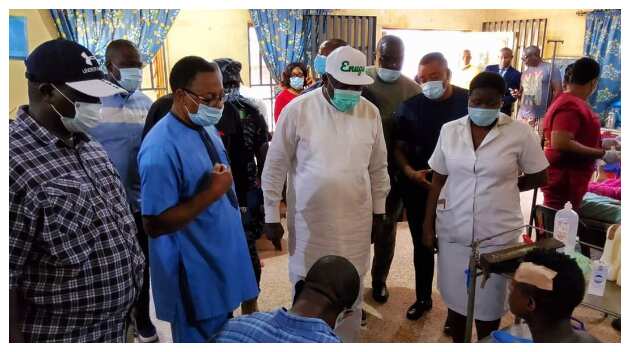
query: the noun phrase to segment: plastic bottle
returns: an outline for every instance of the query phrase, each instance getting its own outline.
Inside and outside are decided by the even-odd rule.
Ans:
[[[611,110],[608,114],[608,116],[605,123],[605,128],[610,129],[615,129],[615,115],[614,111]]]
[[[594,261],[592,264],[592,271],[590,279],[587,293],[593,295],[599,296],[603,296],[605,291],[606,283],[608,275],[608,266],[606,263],[599,261]]]
[[[572,210],[572,204],[568,202],[564,205],[564,209],[558,211],[555,216],[554,223],[554,238],[562,242],[565,246],[560,250],[566,254],[571,254],[575,251],[578,225],[579,219],[578,214]]]

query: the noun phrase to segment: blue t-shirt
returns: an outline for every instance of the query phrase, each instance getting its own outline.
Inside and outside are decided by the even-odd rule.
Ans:
[[[150,239],[149,245],[152,282],[157,318],[173,322],[177,300],[187,307],[189,319],[197,321],[229,313],[243,301],[256,297],[258,290],[240,217],[240,210],[231,204],[225,194],[212,204],[194,220],[179,231]],[[143,141],[138,157],[141,181],[142,203],[142,215],[147,216],[158,215],[197,194],[203,179],[213,168],[212,162],[198,130],[189,127],[169,113],[155,125]],[[222,163],[228,164],[227,154],[215,128],[211,127],[206,129]]]
[[[443,101],[431,100],[421,93],[407,100],[401,104],[394,115],[395,123],[393,135],[394,141],[405,142],[408,148],[406,156],[411,166],[415,169],[425,169],[429,167],[428,162],[436,146],[442,125],[446,123],[460,118],[468,114],[468,90],[453,85],[453,92],[450,98]]]
[[[289,312],[283,308],[270,312],[260,312],[249,315],[239,317],[231,320],[226,323],[219,333],[212,338],[210,342],[225,343],[337,343],[341,342],[339,338],[327,323],[320,319],[316,318],[303,317]]]

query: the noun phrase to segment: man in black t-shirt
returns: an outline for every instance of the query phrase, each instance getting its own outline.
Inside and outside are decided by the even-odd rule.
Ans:
[[[434,269],[434,248],[425,248],[421,242],[427,192],[430,184],[430,173],[428,162],[436,146],[442,125],[467,115],[468,99],[468,91],[450,84],[450,71],[446,60],[441,53],[429,53],[422,58],[419,65],[417,79],[421,85],[422,92],[402,103],[394,116],[395,124],[393,136],[394,146],[394,156],[401,172],[400,183],[401,192],[414,245],[414,261],[416,285],[416,302],[407,310],[407,319],[416,320],[432,307],[431,293]]]
[[[142,134],[142,141],[148,133],[170,110],[173,104],[173,98],[172,94],[168,94],[157,99],[151,106],[147,114]]]

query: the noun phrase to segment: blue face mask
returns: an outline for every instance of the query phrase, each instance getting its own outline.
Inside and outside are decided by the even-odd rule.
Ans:
[[[476,125],[482,127],[490,126],[498,117],[499,111],[501,109],[493,109],[475,108],[469,106],[468,108],[469,116],[470,120]]]
[[[302,90],[304,87],[304,78],[302,77],[291,77],[290,80],[290,87],[296,90]]]
[[[421,86],[423,94],[428,98],[432,100],[436,100],[442,97],[445,91],[444,85],[442,81],[429,81],[422,84]]]
[[[202,104],[196,103],[198,107],[198,111],[196,113],[192,113],[186,108],[188,112],[191,121],[196,125],[204,127],[207,126],[216,125],[220,120],[222,116],[223,108],[219,109],[219,108],[212,107]],[[194,101],[190,96],[186,93],[189,98]]]
[[[313,63],[313,67],[316,73],[321,76],[325,73],[326,63],[326,61],[327,57],[322,55],[317,55]]]
[[[361,91],[349,90],[334,89],[334,96],[330,99],[335,108],[342,112],[346,112],[353,109],[360,101]]]
[[[135,92],[141,85],[142,81],[142,69],[138,68],[118,68],[121,79],[116,81],[121,87],[131,93]]]
[[[389,83],[393,82],[397,80],[398,80],[401,75],[401,71],[383,68],[378,68],[377,73],[377,74],[382,81]]]

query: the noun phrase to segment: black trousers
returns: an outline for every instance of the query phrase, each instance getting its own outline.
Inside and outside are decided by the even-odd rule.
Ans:
[[[460,314],[448,309],[447,321],[446,325],[450,326],[453,342],[460,343],[464,342],[465,336],[466,320],[466,316]],[[475,325],[477,333],[477,341],[479,341],[490,335],[492,331],[498,330],[500,323],[500,319],[492,321],[487,321],[475,320]]]
[[[511,116],[513,109],[513,104],[509,104],[509,105],[504,103],[500,110],[502,112],[509,116]]]
[[[241,213],[242,222],[246,237],[248,248],[258,286],[260,286],[261,274],[261,266],[259,257],[256,246],[256,241],[261,237],[264,223],[264,210],[262,190],[260,189],[255,189],[248,192],[246,201],[247,211]]]
[[[137,302],[134,307],[135,314],[133,315],[136,322],[136,328],[139,329],[147,328],[151,323],[149,314],[150,296],[149,260],[148,237],[144,230],[141,213],[137,212],[133,214],[137,229],[137,239],[145,258],[145,267],[143,275],[143,285]]]
[[[433,277],[434,273],[434,249],[425,247],[422,243],[422,228],[426,206],[427,191],[416,185],[410,184],[410,181],[406,181],[401,187],[401,191],[404,205],[407,211],[407,219],[412,238],[414,249],[413,253],[414,261],[416,292],[416,297],[417,301],[426,301],[431,299]]]
[[[256,246],[256,242],[257,238],[252,232],[246,229],[245,231],[248,248],[254,271],[257,284],[260,288],[261,272],[261,266],[259,257]]]
[[[390,269],[394,257],[397,227],[397,222],[401,215],[403,209],[402,200],[397,186],[393,182],[392,187],[386,201],[386,219],[380,231],[373,234],[374,255],[371,272],[373,287],[381,285],[385,285]]]

